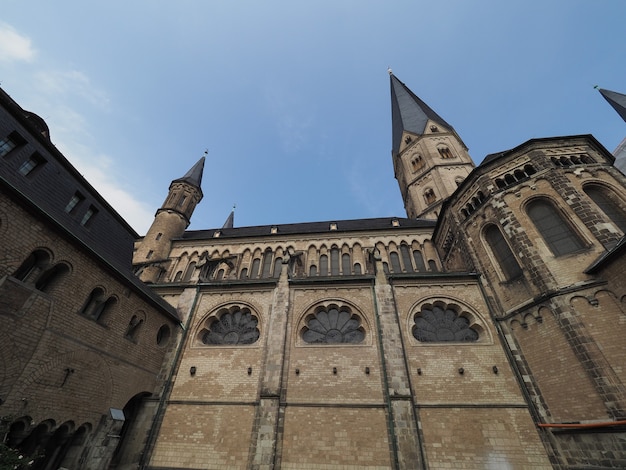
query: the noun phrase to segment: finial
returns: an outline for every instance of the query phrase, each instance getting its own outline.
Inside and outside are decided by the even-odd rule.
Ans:
[[[207,156],[209,152],[208,149],[205,149],[204,153],[203,154],[204,158],[205,157]]]
[[[594,89],[598,89],[599,87],[600,86],[596,85],[595,84]]]
[[[232,210],[234,211],[236,208],[236,203],[233,203]]]
[[[392,71],[391,67],[388,67],[388,70],[387,70],[389,74],[389,75],[393,75],[393,71]]]

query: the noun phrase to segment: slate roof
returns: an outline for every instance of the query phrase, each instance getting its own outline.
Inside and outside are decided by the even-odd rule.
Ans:
[[[612,91],[603,89],[599,89],[599,91],[602,95],[622,118],[626,123],[626,95]]]
[[[173,182],[184,182],[192,185],[198,188],[201,188],[201,185],[205,159],[204,155],[183,177],[173,180]]]
[[[139,236],[132,228],[89,183],[50,141],[48,128],[43,119],[33,113],[24,110],[0,87],[0,139],[15,131],[26,141],[0,160],[0,188],[13,199],[20,201],[26,209],[64,235],[73,243],[90,253],[140,295],[164,312],[178,320],[175,310],[138,279],[132,272],[132,262],[134,243]],[[29,159],[36,152],[47,162],[26,177],[18,172],[21,164]],[[65,209],[72,196],[78,193],[85,199],[68,213]],[[83,214],[91,207],[97,211],[87,226],[81,224]]]
[[[216,232],[219,232],[219,238],[269,237],[274,235],[271,230],[275,228],[275,235],[290,235],[326,233],[326,234],[365,231],[414,228],[433,228],[437,222],[426,219],[413,219],[390,217],[384,218],[377,218],[331,221],[255,226],[236,228],[229,228],[189,231],[185,232],[182,238],[184,240],[202,240],[215,238]],[[393,221],[399,222],[397,227],[393,226]],[[331,230],[331,225],[337,228]]]
[[[404,131],[411,132],[418,135],[422,135],[429,119],[453,131],[453,126],[451,126],[425,103],[412,92],[408,87],[392,74],[390,76],[391,84],[392,126],[392,149],[393,155],[398,154],[400,148],[402,135]]]

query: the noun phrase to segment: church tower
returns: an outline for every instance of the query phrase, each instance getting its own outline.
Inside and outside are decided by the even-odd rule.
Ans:
[[[188,226],[195,207],[199,203],[203,196],[201,188],[201,184],[205,160],[204,155],[183,177],[173,180],[170,185],[168,195],[161,207],[157,210],[154,221],[144,238],[137,242],[133,261],[138,277],[143,281],[149,283],[158,282],[162,273],[167,270],[172,239],[181,237]]]
[[[392,155],[395,175],[401,191],[406,212],[409,218],[421,218],[436,219],[440,211],[440,207],[444,200],[454,192],[456,188],[475,167],[465,145],[451,126],[412,92],[390,72],[391,84],[392,118],[392,135],[393,140]]]

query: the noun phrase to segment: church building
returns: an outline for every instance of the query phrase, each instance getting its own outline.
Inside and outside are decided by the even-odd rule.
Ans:
[[[626,467],[626,282],[626,177],[614,166],[615,157],[591,135],[538,138],[489,156],[476,167],[455,128],[391,73],[391,162],[407,216],[237,227],[233,212],[219,229],[186,230],[201,199],[204,156],[172,184],[146,235],[139,238],[53,147],[47,131],[37,136],[33,124],[46,125],[4,96],[0,148],[0,235],[4,251],[0,284],[0,348],[0,415],[7,445],[37,458],[35,468],[136,469],[324,469],[605,469]],[[54,165],[62,167],[78,185],[56,199],[29,195],[26,182]],[[94,224],[112,223],[118,235],[100,240]],[[601,90],[619,103],[625,96]],[[33,169],[21,170],[32,159]]]

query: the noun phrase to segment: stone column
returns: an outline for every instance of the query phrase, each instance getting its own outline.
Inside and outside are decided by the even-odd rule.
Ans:
[[[284,413],[280,413],[280,405],[282,386],[282,374],[285,355],[287,331],[287,319],[289,303],[288,259],[284,259],[282,265],[281,274],[274,292],[266,338],[266,347],[263,368],[261,373],[260,396],[256,411],[252,434],[249,464],[249,468],[256,470],[270,470],[274,468],[279,424],[279,415],[283,417]]]

